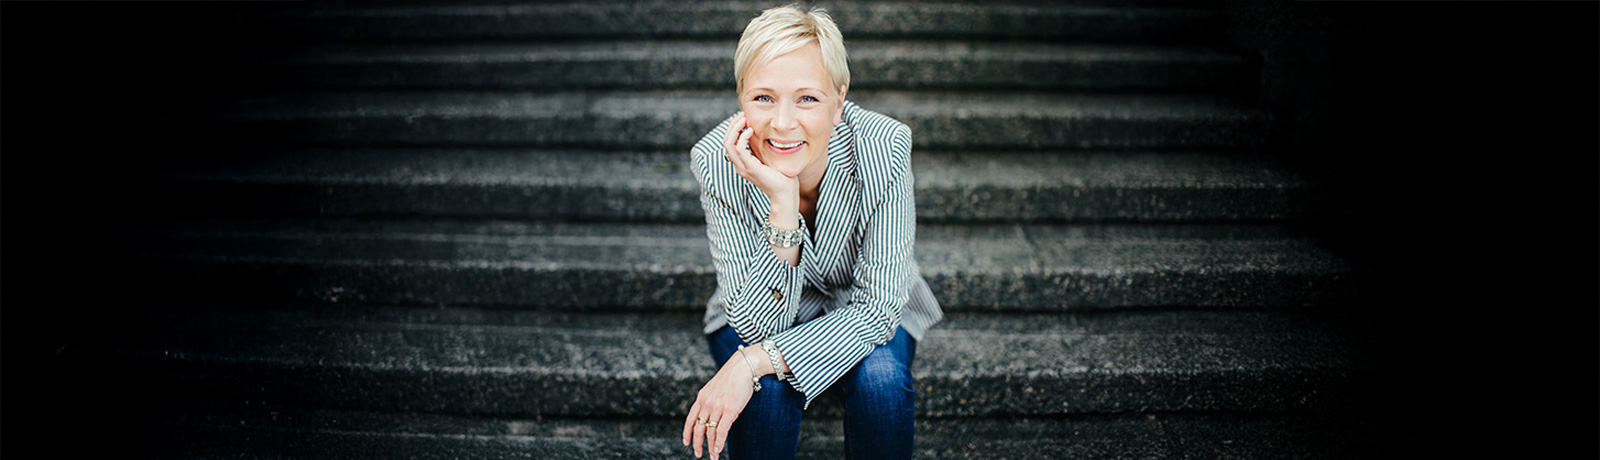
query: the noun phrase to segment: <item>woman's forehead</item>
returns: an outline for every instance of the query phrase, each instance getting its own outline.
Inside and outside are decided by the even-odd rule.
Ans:
[[[794,50],[775,57],[769,61],[754,63],[750,72],[746,74],[745,84],[747,91],[760,89],[773,90],[803,90],[807,89],[830,92],[832,79],[823,61],[819,47],[814,41]]]

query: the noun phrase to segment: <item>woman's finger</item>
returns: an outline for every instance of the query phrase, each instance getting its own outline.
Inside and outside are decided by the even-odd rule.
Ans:
[[[736,138],[736,134],[742,129],[745,124],[743,119],[744,117],[742,112],[737,114],[730,120],[728,129],[725,133],[724,138],[725,144],[729,144]]]
[[[753,146],[750,145],[750,141],[753,136],[753,130],[747,128],[745,132],[741,134],[738,144],[741,148],[740,154],[748,155],[747,159],[759,163],[760,159],[754,155]]]
[[[706,427],[699,421],[710,415],[703,412],[697,414],[697,419],[693,428],[693,433],[692,438],[693,448],[696,458],[701,458],[702,446],[705,446]]]
[[[700,406],[698,400],[689,410],[685,423],[682,435],[683,445],[687,447],[690,445],[690,439],[692,432]]]
[[[725,441],[738,414],[730,410],[724,413],[722,417],[720,418],[716,429],[714,439],[717,441],[709,448],[712,453],[712,459],[715,460],[725,447]]]
[[[707,456],[713,459],[717,458],[717,452],[714,447],[720,439],[716,436],[717,430],[716,428],[708,427],[706,429],[706,444],[705,444]],[[708,415],[708,420],[714,420],[715,415]],[[718,425],[720,428],[720,421]]]
[[[737,139],[747,125],[744,119],[744,115],[741,111],[731,120],[728,128],[724,136],[725,158],[734,155],[737,151]]]
[[[741,132],[736,145],[740,148],[743,153],[749,154],[753,154],[752,148],[750,145],[750,141],[753,135],[753,130],[747,127],[741,131]]]
[[[734,164],[737,172],[746,176],[752,164],[748,155],[748,149],[743,147],[747,142],[750,130],[747,127],[743,132],[739,134],[737,142],[741,147],[730,151],[730,159]]]

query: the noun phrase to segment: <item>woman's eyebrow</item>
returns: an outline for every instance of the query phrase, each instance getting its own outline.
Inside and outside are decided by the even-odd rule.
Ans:
[[[760,87],[753,88],[747,88],[746,93],[762,91],[773,92],[778,92],[772,88]],[[798,91],[803,91],[807,90],[821,92],[826,92],[820,88],[808,87],[801,87],[795,89]]]

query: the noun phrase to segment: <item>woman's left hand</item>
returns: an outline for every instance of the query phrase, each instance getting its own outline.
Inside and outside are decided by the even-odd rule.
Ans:
[[[703,444],[711,459],[715,460],[723,449],[729,429],[753,396],[752,369],[736,356],[726,362],[714,377],[698,392],[696,401],[689,410],[683,433],[683,442],[685,446],[693,445],[696,458],[700,458]],[[713,429],[700,421],[716,422]]]

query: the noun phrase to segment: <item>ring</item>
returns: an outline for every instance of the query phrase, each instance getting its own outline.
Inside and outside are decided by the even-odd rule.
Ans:
[[[703,425],[707,423],[706,419],[702,417],[697,417],[696,419],[698,423],[702,424]]]
[[[709,421],[704,423],[705,426],[709,428],[715,428],[719,425],[717,421]]]
[[[724,157],[725,161],[730,161],[731,163],[731,155],[725,155]]]

